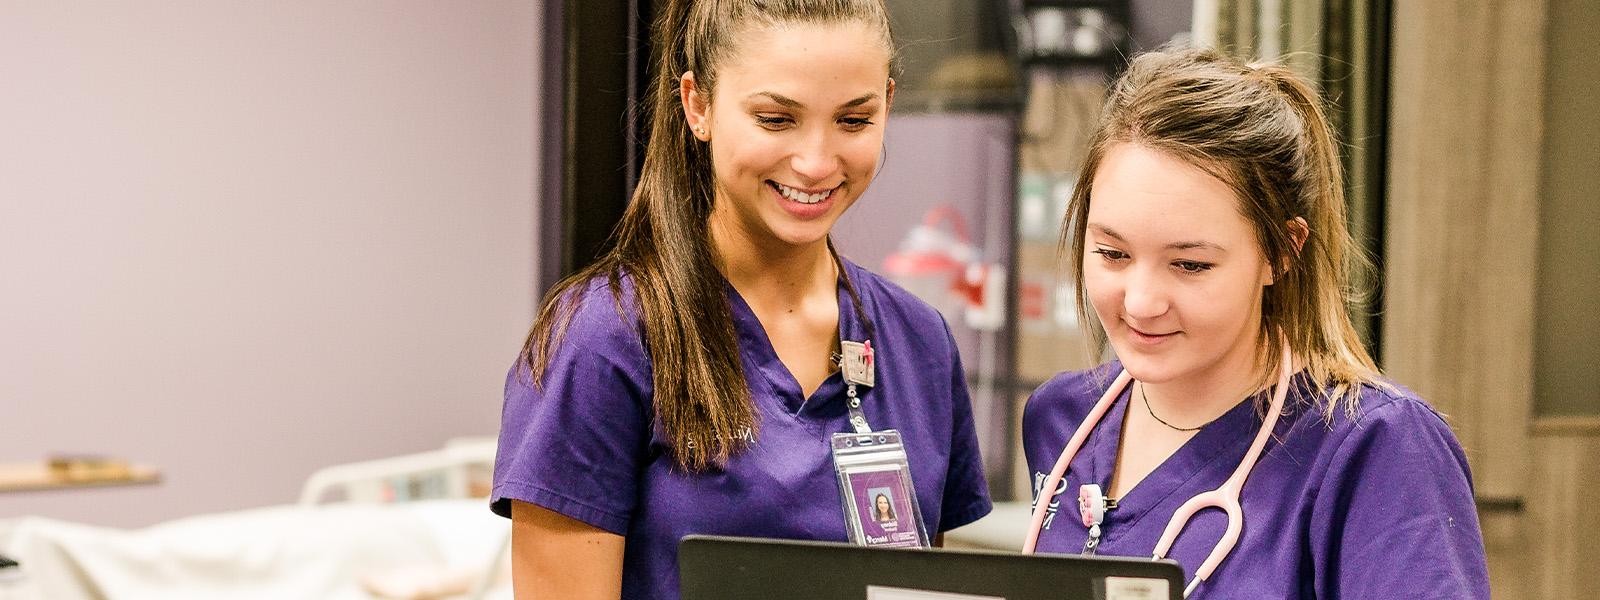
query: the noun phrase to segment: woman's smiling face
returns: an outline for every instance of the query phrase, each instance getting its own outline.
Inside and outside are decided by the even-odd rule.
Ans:
[[[838,218],[860,197],[876,172],[893,85],[888,72],[890,57],[881,33],[866,23],[846,22],[833,24],[801,24],[756,28],[741,33],[734,48],[721,63],[709,104],[693,89],[692,74],[685,75],[684,104],[696,136],[710,143],[716,183],[715,226],[732,228],[758,244],[806,245],[822,241]]]
[[[1118,143],[1107,150],[1093,178],[1083,260],[1085,289],[1119,359],[1134,378],[1152,383],[1196,381],[1212,376],[1237,376],[1236,368],[1250,369],[1254,364],[1262,307],[1262,287],[1272,283],[1272,268],[1261,252],[1252,225],[1239,211],[1239,203],[1232,188],[1203,170],[1171,155],[1133,143]]]

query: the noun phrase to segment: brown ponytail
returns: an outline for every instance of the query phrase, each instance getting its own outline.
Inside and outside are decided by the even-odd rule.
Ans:
[[[552,352],[584,297],[588,283],[603,276],[621,313],[621,277],[630,276],[652,368],[655,419],[671,442],[676,463],[695,472],[719,464],[747,445],[758,425],[742,366],[723,278],[718,270],[707,224],[714,202],[714,175],[709,147],[695,139],[688,129],[679,94],[680,76],[693,71],[698,89],[709,98],[715,85],[717,64],[731,53],[743,28],[789,23],[862,21],[880,27],[889,44],[888,17],[881,0],[671,0],[653,25],[653,43],[659,54],[655,59],[647,102],[651,117],[640,183],[614,234],[615,247],[593,264],[556,284],[547,293],[522,351],[537,386],[541,383]]]
[[[1349,397],[1346,409],[1354,411],[1355,390],[1348,387],[1361,382],[1376,382],[1377,369],[1349,317],[1347,308],[1362,298],[1362,292],[1351,285],[1353,272],[1371,265],[1352,239],[1347,226],[1347,207],[1339,145],[1318,93],[1303,79],[1284,66],[1274,64],[1253,67],[1275,86],[1302,121],[1302,162],[1298,169],[1303,175],[1298,215],[1307,220],[1311,235],[1304,244],[1316,248],[1315,253],[1301,250],[1293,263],[1314,276],[1301,278],[1308,282],[1276,297],[1281,305],[1315,295],[1310,304],[1323,308],[1300,314],[1295,327],[1286,327],[1289,310],[1282,319],[1266,321],[1293,335],[1291,347],[1313,349],[1304,355],[1313,373],[1324,373],[1335,398]]]

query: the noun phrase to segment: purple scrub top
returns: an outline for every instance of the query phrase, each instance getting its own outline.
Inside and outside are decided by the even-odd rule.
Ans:
[[[1339,409],[1330,423],[1308,399],[1315,391],[1304,373],[1295,375],[1282,417],[1242,490],[1243,532],[1232,552],[1190,598],[1489,598],[1485,553],[1465,455],[1443,418],[1407,389],[1392,392],[1364,385],[1354,419]],[[1097,554],[1149,557],[1175,510],[1194,495],[1219,487],[1238,467],[1263,420],[1248,400],[1208,425],[1120,499],[1117,508],[1107,511]],[[1116,363],[1093,370],[1060,374],[1039,388],[1028,401],[1023,418],[1024,450],[1034,477],[1034,498],[1073,432],[1122,367]],[[1095,483],[1108,490],[1130,396],[1130,385],[1084,443],[1052,505],[1058,511],[1038,540],[1041,552],[1081,553],[1088,535],[1075,502],[1080,484]],[[1224,512],[1208,508],[1192,517],[1168,555],[1182,564],[1188,583],[1227,527]]]
[[[653,423],[651,368],[629,278],[624,277],[620,310],[603,280],[591,282],[566,334],[555,347],[541,390],[531,385],[527,367],[519,361],[507,378],[491,506],[498,515],[510,516],[510,499],[528,502],[624,537],[623,598],[678,598],[677,545],[682,536],[695,533],[820,540],[848,540],[830,449],[831,434],[851,431],[842,379],[836,371],[807,399],[779,359],[754,313],[730,285],[727,289],[741,360],[760,424],[751,445],[722,468],[692,475],[675,466],[668,441]],[[990,511],[964,372],[948,327],[934,309],[893,284],[847,261],[841,261],[871,324],[862,321],[841,281],[839,288],[839,326],[842,340],[872,340],[876,364],[876,387],[860,387],[863,411],[874,430],[896,429],[902,432],[921,509],[930,535],[970,523]]]

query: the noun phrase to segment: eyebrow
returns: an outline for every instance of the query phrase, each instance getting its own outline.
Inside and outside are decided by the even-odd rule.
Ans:
[[[1211,242],[1198,240],[1191,241],[1182,241],[1169,244],[1166,247],[1170,249],[1185,250],[1198,249],[1213,249],[1219,251],[1226,252],[1226,249],[1219,245]],[[1095,224],[1087,224],[1088,228],[1121,242],[1127,243],[1126,239],[1114,230],[1103,225]]]
[[[773,92],[758,92],[749,96],[752,98],[763,96],[787,108],[798,110],[804,108],[804,104],[798,101]],[[879,97],[874,91],[844,103],[839,108],[850,108],[860,106]]]

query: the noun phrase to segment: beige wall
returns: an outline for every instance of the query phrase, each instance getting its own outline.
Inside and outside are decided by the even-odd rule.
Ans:
[[[1448,413],[1472,462],[1478,496],[1494,501],[1479,505],[1495,598],[1575,598],[1592,596],[1600,563],[1584,546],[1600,534],[1600,418],[1600,396],[1571,381],[1593,381],[1595,319],[1594,173],[1596,136],[1592,33],[1597,25],[1595,5],[1587,0],[1492,0],[1470,3],[1442,1],[1395,4],[1384,332],[1386,369]],[[1557,406],[1548,401],[1552,389],[1564,390]]]
[[[1532,542],[1507,553],[1526,556],[1527,571],[1518,580],[1533,582],[1539,592],[1524,597],[1590,597],[1600,584],[1600,559],[1588,548],[1600,530],[1600,432],[1600,329],[1600,224],[1600,200],[1595,196],[1600,177],[1600,71],[1595,70],[1594,32],[1600,28],[1600,5],[1591,0],[1548,0],[1543,146],[1540,176],[1539,280],[1535,344],[1534,463],[1528,521],[1523,538]]]
[[[1600,3],[1593,0],[1549,0],[1548,73],[1546,80],[1544,148],[1540,182],[1541,202],[1540,278],[1536,340],[1536,413],[1542,416],[1600,415],[1600,345],[1600,234],[1600,130],[1600,69],[1596,68],[1595,32],[1600,29]]]
[[[257,2],[238,0],[78,3],[4,0],[0,10],[0,462],[34,460],[54,451],[114,454],[163,467],[167,481],[155,487],[0,495],[0,517],[32,514],[114,525],[140,525],[183,515],[292,501],[302,480],[318,466],[438,447],[449,437],[495,433],[503,378],[529,321],[534,289],[534,153],[538,17],[534,1],[497,0],[452,3],[406,0]]]

